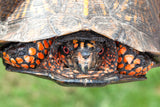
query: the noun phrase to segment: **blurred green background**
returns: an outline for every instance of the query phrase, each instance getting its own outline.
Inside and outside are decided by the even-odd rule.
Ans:
[[[119,84],[110,85],[103,87],[90,88],[72,87],[66,87],[60,86],[55,83],[51,81],[35,77],[30,75],[11,72],[9,72],[5,71],[5,67],[3,65],[1,59],[0,62],[0,107],[55,107],[136,107],[160,107],[160,68],[155,68],[149,71],[147,75],[148,79],[144,81],[134,82]]]

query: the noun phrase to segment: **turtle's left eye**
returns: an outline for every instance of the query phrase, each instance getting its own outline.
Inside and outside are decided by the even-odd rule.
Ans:
[[[65,54],[69,54],[69,48],[68,48],[65,46],[63,46],[63,51]]]
[[[101,55],[104,53],[104,48],[101,48],[101,49],[98,54]]]

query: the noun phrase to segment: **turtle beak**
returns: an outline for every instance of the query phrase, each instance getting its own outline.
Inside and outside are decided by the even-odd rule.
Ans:
[[[91,67],[91,66],[93,59],[93,53],[92,53],[88,51],[81,51],[83,52],[78,52],[77,58],[78,62],[78,66],[79,70],[86,74]]]

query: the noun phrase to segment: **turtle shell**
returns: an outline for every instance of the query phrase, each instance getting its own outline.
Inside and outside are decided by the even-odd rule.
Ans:
[[[158,0],[62,0],[64,1],[56,0],[0,0],[0,42],[9,41],[13,41],[26,42],[48,38],[68,34],[82,30],[90,30],[94,31],[111,39],[118,41],[134,48],[140,51],[145,52],[151,52],[156,54],[160,54],[160,20],[159,22],[160,5],[159,7],[160,1]]]

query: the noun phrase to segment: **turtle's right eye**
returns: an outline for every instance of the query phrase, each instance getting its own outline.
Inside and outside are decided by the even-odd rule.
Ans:
[[[101,49],[98,54],[101,55],[104,53],[104,48],[101,48]]]
[[[68,48],[65,46],[63,46],[63,51],[65,54],[69,54],[69,48]]]

